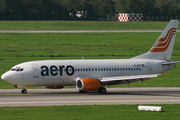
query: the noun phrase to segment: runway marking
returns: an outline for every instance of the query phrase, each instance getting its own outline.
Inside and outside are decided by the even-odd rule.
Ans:
[[[34,102],[0,102],[0,105],[9,104],[66,104],[79,103],[83,104],[84,103],[132,103],[130,102],[134,103],[138,103],[149,102],[180,102],[180,100],[113,100],[115,101],[111,100],[109,101],[50,101]]]

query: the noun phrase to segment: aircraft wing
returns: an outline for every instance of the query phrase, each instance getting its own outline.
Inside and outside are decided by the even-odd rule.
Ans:
[[[128,76],[124,76],[110,77],[105,77],[101,78],[100,82],[101,81],[103,83],[112,83],[113,85],[113,81],[115,84],[126,84],[138,81],[141,82],[144,80],[147,80],[151,78],[156,77],[161,74],[150,74],[148,75],[140,75]]]

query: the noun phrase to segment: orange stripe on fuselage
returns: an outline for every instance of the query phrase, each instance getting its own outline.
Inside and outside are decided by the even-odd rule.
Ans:
[[[170,43],[173,36],[174,34],[175,36],[176,28],[171,28],[173,29],[170,29],[164,38],[160,38],[156,43],[153,48],[153,50],[152,48],[150,52],[162,52],[166,51]]]

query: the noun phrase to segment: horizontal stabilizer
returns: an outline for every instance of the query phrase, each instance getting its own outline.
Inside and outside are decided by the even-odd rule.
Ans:
[[[180,61],[169,61],[171,62],[166,62],[162,63],[162,65],[166,65],[175,64],[179,64],[180,62]]]

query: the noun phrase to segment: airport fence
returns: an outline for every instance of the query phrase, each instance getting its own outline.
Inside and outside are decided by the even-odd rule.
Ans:
[[[180,17],[178,16],[143,16],[143,21],[169,21],[173,19],[177,19],[180,20]]]

